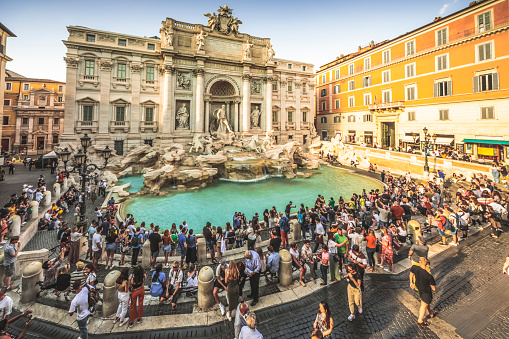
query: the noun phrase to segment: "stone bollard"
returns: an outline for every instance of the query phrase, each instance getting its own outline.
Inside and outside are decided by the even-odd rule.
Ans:
[[[204,237],[199,237],[197,243],[197,260],[199,265],[205,265],[207,262],[207,248],[206,244],[205,239]]]
[[[38,213],[39,208],[39,204],[38,202],[34,200],[35,201],[30,202],[30,206],[31,212],[29,216],[29,220],[34,220],[38,219],[39,215],[39,211]]]
[[[43,193],[42,204],[43,207],[47,207],[51,206],[51,191],[48,191],[48,190]]]
[[[408,223],[408,235],[410,236],[410,240],[414,243],[417,243],[417,238],[420,236],[422,236],[421,227],[420,223],[416,220],[410,220]]]
[[[297,221],[295,220],[291,222],[291,230],[293,234],[292,237],[292,241],[295,242],[300,242],[302,239],[301,224]]]
[[[55,196],[57,199],[60,198],[61,192],[61,187],[59,183],[55,183],[53,186],[53,191],[55,195]]]
[[[43,271],[41,262],[33,262],[26,266],[22,275],[22,287],[20,303],[24,303],[23,304],[35,302],[38,292],[40,292],[40,286],[35,283],[43,280]]]
[[[11,216],[9,220],[10,226],[9,238],[13,237],[14,236],[18,236],[20,235],[21,223],[21,218],[17,215]]]
[[[105,262],[107,258],[106,246],[105,239],[107,237],[103,235],[101,238],[102,238],[101,243],[102,252],[101,254],[101,258],[100,262]]]
[[[208,266],[204,266],[199,272],[198,279],[198,307],[202,309],[207,309],[213,306],[215,303],[213,295],[214,278],[214,274],[213,269]]]
[[[118,295],[115,283],[121,272],[117,270],[113,270],[107,274],[104,280],[103,291],[103,317],[108,317],[111,315],[116,313],[119,304]]]
[[[142,267],[145,268],[150,268],[151,266],[151,255],[150,246],[150,242],[148,239],[143,243],[142,248]]]
[[[68,179],[66,178],[64,178],[62,184],[61,191],[67,191],[68,187]]]
[[[280,261],[280,263],[278,275],[279,281],[281,286],[287,286],[291,285],[293,281],[292,272],[292,257],[288,250],[283,249],[279,251]]]

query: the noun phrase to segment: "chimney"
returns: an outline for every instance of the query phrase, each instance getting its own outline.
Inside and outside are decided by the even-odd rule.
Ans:
[[[374,42],[375,41],[371,40],[370,45],[370,47],[374,47]]]

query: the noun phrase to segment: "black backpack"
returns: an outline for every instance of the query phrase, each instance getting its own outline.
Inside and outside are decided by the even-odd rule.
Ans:
[[[131,240],[131,247],[137,247],[139,244],[139,234],[134,234],[132,239]]]

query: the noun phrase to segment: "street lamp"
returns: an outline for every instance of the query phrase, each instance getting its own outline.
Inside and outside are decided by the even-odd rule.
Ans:
[[[427,158],[429,147],[431,144],[431,140],[433,140],[433,145],[436,143],[437,135],[435,134],[432,135],[428,134],[428,130],[425,126],[423,129],[424,137],[424,142],[425,160],[424,171],[429,173],[428,156]]]
[[[107,145],[104,150],[99,151],[104,159],[105,161],[103,168],[93,163],[87,163],[88,158],[87,155],[87,149],[92,145],[91,138],[86,134],[80,138],[81,145],[83,149],[78,151],[73,157],[74,163],[69,171],[67,169],[67,164],[70,159],[71,153],[66,147],[59,155],[60,159],[64,162],[64,169],[66,172],[77,173],[82,177],[82,185],[81,190],[83,194],[86,189],[86,182],[90,173],[96,170],[104,171],[105,170],[112,151]],[[86,209],[85,198],[83,197],[80,208],[80,213],[78,227],[85,226],[85,217]]]

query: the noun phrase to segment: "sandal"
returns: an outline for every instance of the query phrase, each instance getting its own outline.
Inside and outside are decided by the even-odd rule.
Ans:
[[[429,326],[430,324],[426,321],[422,321],[424,322],[418,322],[418,325],[425,327]]]
[[[437,310],[433,310],[430,314],[430,318],[434,318],[435,317],[438,315],[438,311]]]

